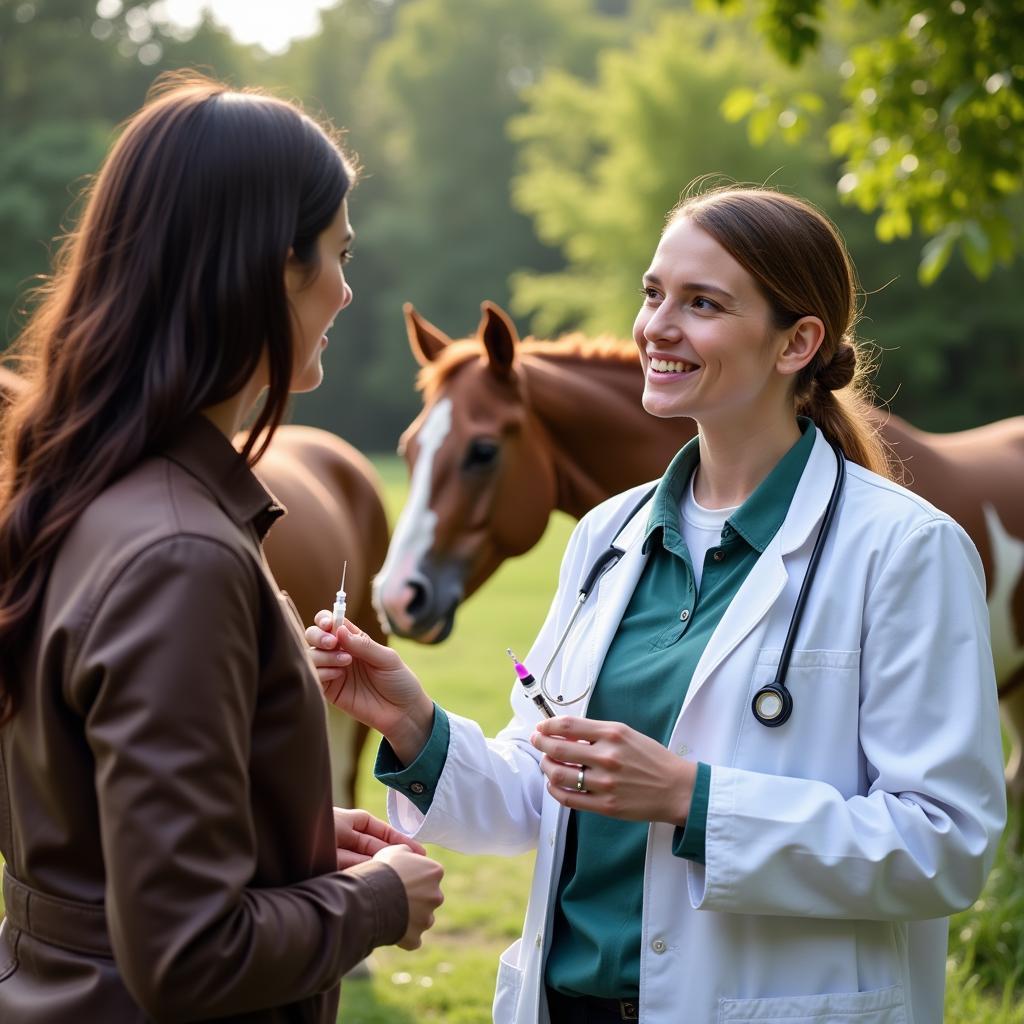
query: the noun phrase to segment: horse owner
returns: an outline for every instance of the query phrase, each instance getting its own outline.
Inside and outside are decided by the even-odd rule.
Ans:
[[[282,417],[290,393],[319,386],[326,327],[353,298],[342,271],[352,238],[345,204],[353,169],[327,133],[289,103],[178,76],[131,118],[100,172],[42,303],[21,340],[33,364],[29,394],[13,407],[3,441],[0,504],[0,833],[7,918],[0,933],[0,1020],[24,1023],[223,1019],[251,1022],[335,1021],[341,975],[380,943],[416,947],[440,902],[440,869],[419,846],[362,811],[331,811],[324,703],[298,621],[264,565],[260,539],[281,510],[249,469]],[[241,456],[229,441],[266,391]]]
[[[569,543],[553,605],[527,662],[538,677],[551,658],[550,704],[590,693],[575,715],[545,719],[517,687],[510,726],[490,741],[473,722],[436,708],[395,653],[352,631],[335,640],[314,626],[306,631],[329,697],[385,734],[377,775],[392,787],[388,812],[404,833],[469,852],[538,850],[524,936],[501,958],[494,1012],[498,1022],[732,1022],[773,1021],[937,1024],[942,1019],[948,914],[972,904],[983,886],[1006,815],[997,708],[980,558],[963,531],[947,516],[886,478],[886,460],[856,398],[855,281],[846,250],[834,227],[809,204],[771,191],[730,188],[687,199],[672,212],[646,275],[634,332],[645,376],[644,407],[657,417],[693,416],[700,432],[672,461],[650,501],[632,516],[643,487],[610,499],[583,518]],[[625,554],[596,583],[564,645],[559,643],[590,569],[613,542]],[[812,576],[782,685],[774,682],[802,586]],[[816,573],[809,564],[822,537]]]

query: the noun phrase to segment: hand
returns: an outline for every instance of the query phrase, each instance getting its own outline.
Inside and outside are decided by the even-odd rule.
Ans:
[[[397,945],[403,949],[412,950],[418,948],[422,941],[422,934],[434,925],[434,911],[445,901],[439,885],[444,873],[441,865],[430,858],[414,853],[406,846],[394,845],[386,848],[375,854],[373,859],[387,864],[399,874],[405,888],[409,906],[409,920],[406,933]]]
[[[684,825],[689,812],[697,771],[696,765],[675,755],[653,739],[623,724],[566,716],[540,721],[530,741],[542,752],[541,769],[548,779],[547,791],[564,806],[626,820],[667,822],[676,825]],[[576,789],[580,766],[585,768],[583,793]]]
[[[392,845],[404,845],[417,854],[423,855],[427,852],[423,846],[362,809],[345,809],[333,807],[338,870],[343,870],[370,859],[378,852]]]
[[[376,642],[347,619],[335,632],[327,632],[320,626],[331,626],[331,612],[321,610],[314,619],[318,624],[307,628],[305,636],[327,700],[351,716],[377,730],[388,739],[403,764],[412,764],[429,737],[433,722],[433,703],[416,677],[395,651]]]

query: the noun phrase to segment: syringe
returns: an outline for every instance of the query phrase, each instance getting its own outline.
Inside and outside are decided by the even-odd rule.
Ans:
[[[343,565],[343,573],[340,587],[336,595],[333,607],[331,632],[336,632],[342,625],[346,616],[347,598],[344,588],[347,569],[347,559]]]
[[[519,661],[511,649],[507,649],[507,653],[514,662],[517,675],[527,695],[546,718],[554,718],[555,714],[545,700],[535,679],[526,667]]]

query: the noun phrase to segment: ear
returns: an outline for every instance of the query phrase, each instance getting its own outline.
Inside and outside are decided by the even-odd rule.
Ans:
[[[418,314],[412,304],[407,302],[403,306],[403,310],[410,349],[419,364],[425,366],[436,359],[452,341],[445,333]]]
[[[785,331],[786,342],[777,359],[776,366],[779,372],[785,375],[794,375],[810,363],[819,350],[825,335],[825,328],[822,320],[814,316],[806,316],[801,318],[791,327]]]
[[[498,377],[504,379],[510,376],[515,360],[519,337],[511,318],[497,305],[489,301],[484,301],[481,306],[482,316],[476,334],[482,341],[488,353],[490,370]]]

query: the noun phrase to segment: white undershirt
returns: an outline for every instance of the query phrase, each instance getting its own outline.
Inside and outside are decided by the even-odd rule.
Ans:
[[[718,509],[708,509],[698,503],[694,496],[693,485],[696,474],[696,470],[691,476],[680,507],[681,533],[691,556],[697,592],[699,591],[705,557],[709,549],[720,545],[721,532],[729,516],[741,506]]]

